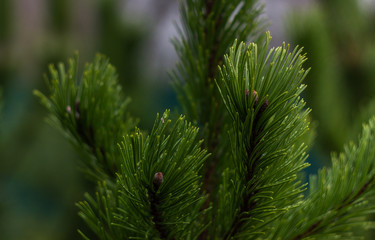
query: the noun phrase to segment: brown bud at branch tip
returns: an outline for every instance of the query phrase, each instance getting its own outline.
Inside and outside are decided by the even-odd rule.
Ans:
[[[80,101],[77,100],[75,103],[76,111],[79,111],[80,105]]]
[[[153,183],[155,190],[158,190],[163,181],[163,174],[162,172],[158,172],[156,173],[155,174],[153,179]]]
[[[67,113],[70,115],[71,113],[71,107],[68,105],[66,108]]]
[[[252,96],[254,100],[253,107],[254,108],[256,108],[257,103],[259,98],[258,95],[258,93],[254,90],[252,90]],[[248,100],[249,96],[250,92],[246,89],[246,100],[248,103],[249,99]]]
[[[76,119],[79,120],[80,118],[80,101],[76,101],[75,106],[75,112],[76,110],[75,115]]]
[[[254,103],[254,107],[255,107],[257,103],[259,98],[257,92],[254,90],[252,90],[252,94],[254,99],[255,97]]]

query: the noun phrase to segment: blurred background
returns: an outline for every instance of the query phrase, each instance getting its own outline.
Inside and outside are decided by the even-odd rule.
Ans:
[[[49,63],[64,62],[79,50],[81,65],[92,60],[96,52],[106,54],[116,68],[125,93],[132,98],[131,113],[140,119],[140,128],[150,129],[156,113],[168,108],[177,108],[176,97],[169,83],[168,71],[173,68],[177,58],[169,39],[177,35],[175,25],[179,20],[177,0],[0,0],[0,86],[1,90],[0,119],[0,239],[8,240],[79,239],[76,228],[84,228],[73,203],[83,199],[83,193],[90,187],[77,169],[77,156],[62,136],[43,121],[47,114],[32,94],[33,89],[45,90],[43,75]],[[312,110],[312,121],[315,128],[315,141],[310,153],[311,172],[315,173],[317,168],[329,164],[330,151],[340,151],[344,143],[357,137],[360,132],[362,122],[375,114],[375,0],[286,0],[282,1],[262,0],[266,3],[265,14],[270,22],[269,29],[273,37],[272,45],[280,45],[284,41],[294,46],[304,46],[308,59],[306,66],[312,69],[306,80],[308,88],[304,96]]]

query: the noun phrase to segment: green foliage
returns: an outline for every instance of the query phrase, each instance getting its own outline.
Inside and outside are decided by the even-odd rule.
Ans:
[[[149,136],[144,139],[143,134],[137,129],[135,133],[126,136],[120,146],[122,157],[122,165],[117,177],[116,189],[112,192],[103,184],[99,185],[99,190],[95,200],[87,195],[88,201],[80,203],[81,215],[97,235],[102,239],[156,239],[196,239],[205,226],[197,223],[197,218],[202,214],[200,210],[205,199],[200,193],[200,188],[198,172],[208,155],[200,146],[202,142],[197,139],[198,129],[180,117],[171,127],[168,110],[161,118],[157,117],[154,127]],[[156,179],[157,173],[161,174],[161,179]],[[116,203],[116,208],[111,204]]]
[[[225,1],[202,1],[189,0],[181,1],[180,8],[182,26],[178,29],[180,35],[172,41],[179,58],[179,62],[172,73],[173,85],[184,113],[189,120],[201,127],[200,136],[205,139],[204,146],[212,154],[203,170],[204,176],[204,187],[207,193],[215,194],[220,182],[220,172],[227,167],[227,163],[219,159],[230,158],[229,143],[226,133],[231,124],[214,80],[217,76],[217,66],[223,64],[223,56],[236,39],[240,41],[246,41],[250,38],[258,40],[258,36],[264,25],[264,21],[259,17],[263,7],[255,0],[245,1],[241,0]]]
[[[256,0],[244,1],[240,0],[226,1],[200,1],[189,0],[181,2],[180,10],[182,23],[182,29],[180,29],[180,39],[175,39],[173,43],[181,61],[173,73],[174,85],[176,90],[179,94],[179,99],[184,110],[190,119],[196,120],[203,125],[208,123],[208,126],[213,126],[218,116],[213,113],[221,108],[218,105],[220,98],[215,87],[214,79],[217,72],[217,66],[222,63],[222,58],[235,39],[242,41],[248,40],[249,36],[254,38],[257,32],[261,29],[259,16],[262,8],[258,5]]]
[[[372,116],[375,112],[375,106],[366,104],[374,99],[373,91],[374,87],[375,70],[372,64],[375,60],[375,47],[373,43],[375,36],[375,22],[370,14],[366,13],[359,5],[361,1],[351,0],[332,1],[320,1],[313,5],[305,12],[294,12],[289,22],[288,33],[296,44],[304,46],[308,57],[307,65],[314,69],[307,78],[309,85],[305,97],[309,107],[313,109],[312,115],[314,120],[318,121],[319,127],[317,131],[317,147],[322,150],[328,155],[331,150],[341,151],[342,145],[350,139],[356,137],[361,128],[361,123],[370,118],[361,118],[360,110],[367,105],[367,110]]]
[[[90,176],[96,181],[96,179],[102,180],[114,175],[120,165],[120,155],[117,149],[116,145],[121,139],[123,135],[130,131],[134,126],[134,122],[126,113],[126,108],[130,100],[122,96],[121,88],[117,82],[117,77],[114,67],[110,65],[108,60],[98,54],[92,64],[87,64],[83,73],[82,78],[80,78],[77,66],[78,62],[78,55],[73,59],[70,58],[67,71],[64,64],[60,63],[57,68],[50,64],[50,77],[45,76],[50,93],[49,98],[38,91],[34,93],[40,98],[41,102],[50,112],[49,122],[63,132],[77,149],[83,152],[85,169]]]
[[[12,16],[11,12],[13,6],[12,5],[12,1],[8,0],[2,0],[0,3],[0,43],[2,43],[8,41],[11,34]]]
[[[270,34],[256,37],[257,41],[247,45],[241,40],[257,33],[260,10],[255,1],[199,1],[187,0],[181,3],[182,22],[181,39],[174,42],[181,61],[172,75],[184,110],[187,114],[189,122],[182,116],[172,122],[168,111],[156,118],[154,126],[148,134],[134,127],[135,123],[126,113],[127,100],[122,96],[114,69],[105,58],[98,55],[93,64],[86,65],[82,80],[78,81],[77,58],[70,60],[67,72],[62,63],[57,68],[50,66],[49,97],[36,92],[44,105],[51,113],[49,121],[61,130],[78,149],[83,149],[83,161],[89,174],[98,182],[94,196],[86,193],[86,200],[77,204],[80,210],[79,214],[99,239],[290,239],[355,238],[350,232],[359,225],[371,226],[364,217],[373,212],[375,171],[373,165],[375,154],[374,144],[375,118],[365,126],[358,145],[349,144],[341,155],[332,155],[332,168],[320,170],[317,177],[311,177],[310,193],[305,199],[302,194],[307,184],[301,181],[301,171],[309,165],[306,161],[308,144],[309,112],[301,95],[307,86],[302,83],[308,72],[302,67],[306,60],[301,48],[290,49],[289,45],[269,49]],[[89,239],[88,234],[79,231],[83,238]],[[193,125],[202,126],[200,130]]]
[[[47,2],[48,9],[47,13],[49,13],[49,14],[51,29],[61,33],[66,33],[68,29],[69,25],[69,8],[71,8],[71,3],[70,1],[60,0],[52,0]]]
[[[304,109],[305,103],[298,97],[305,87],[301,83],[307,72],[302,69],[302,65],[305,60],[298,48],[289,53],[289,45],[272,49],[267,53],[270,38],[267,34],[267,39],[263,46],[259,46],[253,43],[247,46],[243,43],[235,44],[225,57],[225,64],[220,70],[221,94],[233,122],[233,129],[230,135],[232,152],[234,159],[234,169],[227,170],[225,174],[231,175],[221,189],[222,202],[219,211],[219,223],[225,223],[218,228],[225,233],[225,238],[236,237],[249,238],[263,235],[269,231],[269,223],[295,205],[300,197],[305,185],[296,180],[298,173],[307,166],[304,143],[297,145],[299,139],[308,129],[307,115],[310,110]]]
[[[375,118],[372,118],[369,122],[363,126],[362,134],[357,144],[351,143],[345,146],[344,152],[332,155],[332,167],[320,170],[318,176],[312,176],[310,180],[310,190],[308,196],[301,206],[291,211],[279,222],[275,232],[271,235],[270,239],[330,239],[334,238],[345,239],[351,239],[360,236],[356,236],[352,233],[353,229],[374,227],[374,223],[366,220],[365,216],[374,213],[375,205],[375,170],[374,166],[375,156]]]

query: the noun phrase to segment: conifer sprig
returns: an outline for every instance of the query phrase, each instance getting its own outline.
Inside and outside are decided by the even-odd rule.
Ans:
[[[342,153],[332,155],[332,166],[329,168],[324,168],[319,171],[318,175],[310,177],[310,190],[308,196],[301,206],[288,213],[283,219],[279,221],[275,231],[269,239],[332,239],[333,237],[343,239],[355,239],[359,237],[355,233],[360,229],[374,227],[374,223],[366,220],[365,216],[375,212],[375,169],[374,165],[375,159],[375,118],[372,118],[368,124],[363,125],[363,129],[362,134],[357,144],[352,142],[346,145]]]
[[[127,132],[134,127],[135,121],[126,114],[126,108],[129,102],[129,98],[125,98],[122,94],[120,85],[118,83],[116,72],[114,67],[110,65],[108,59],[101,56],[97,55],[93,63],[86,65],[82,77],[79,76],[78,67],[78,53],[74,58],[68,60],[68,70],[62,62],[56,67],[52,65],[49,66],[50,76],[45,76],[48,88],[50,92],[48,97],[37,91],[33,93],[40,98],[41,103],[50,111],[49,123],[62,131],[62,132],[80,152],[83,152],[84,165],[83,169],[94,181],[113,178],[119,167],[119,153],[115,146]]]
[[[227,120],[222,102],[214,82],[217,75],[217,66],[222,63],[223,57],[235,38],[245,42],[249,37],[254,38],[258,35],[258,31],[263,28],[263,22],[259,17],[263,7],[255,0],[234,0],[230,1],[210,0],[204,1],[188,0],[180,2],[180,10],[182,26],[178,29],[180,34],[179,38],[174,39],[173,43],[180,60],[172,74],[175,89],[178,95],[180,104],[189,120],[199,125],[201,129],[201,135],[205,140],[204,145],[212,155],[205,167],[204,185],[206,192],[210,193],[214,191],[221,165],[226,165],[225,163],[218,160],[227,157],[228,142],[225,137]]]
[[[225,240],[233,237],[252,238],[267,233],[270,227],[269,223],[293,207],[301,196],[304,186],[297,179],[297,173],[309,165],[305,162],[307,156],[304,145],[297,145],[300,138],[308,129],[307,115],[310,111],[304,108],[305,104],[299,96],[305,87],[302,82],[307,72],[301,67],[306,58],[301,55],[301,50],[297,48],[289,53],[289,46],[283,46],[268,51],[268,46],[271,38],[268,32],[264,45],[259,47],[253,42],[246,47],[244,43],[235,43],[225,58],[225,64],[220,69],[220,76],[218,83],[221,95],[233,122],[234,127],[231,133],[231,145],[234,162],[234,170],[228,170],[224,173],[228,182],[223,184],[220,190],[221,206],[229,205],[232,209],[220,209],[218,222],[227,224],[218,227]]]
[[[332,168],[321,170],[316,178],[312,176],[310,194],[305,200],[302,195],[306,185],[301,183],[298,176],[301,170],[308,167],[306,149],[303,139],[309,125],[307,118],[309,111],[300,95],[306,87],[302,82],[307,73],[302,67],[306,59],[300,48],[290,49],[289,44],[269,50],[270,34],[265,34],[265,41],[246,45],[244,41],[250,36],[257,36],[257,30],[263,28],[259,16],[261,9],[256,0],[208,1],[185,0],[181,2],[182,26],[180,39],[173,41],[181,61],[172,75],[181,104],[191,124],[182,116],[173,123],[169,118],[169,110],[157,118],[149,135],[134,127],[135,123],[126,113],[127,99],[122,96],[114,69],[105,58],[98,56],[92,64],[88,64],[80,79],[77,69],[77,58],[69,60],[68,71],[62,63],[55,67],[50,65],[50,76],[47,80],[50,96],[35,92],[50,113],[49,121],[63,132],[78,150],[83,151],[83,161],[87,171],[98,184],[94,196],[85,193],[86,201],[78,202],[79,214],[96,236],[102,240],[136,239],[319,239],[338,237],[349,239],[354,226],[373,226],[363,218],[375,210],[375,185],[375,117],[365,126],[358,145],[349,144],[343,153],[332,157]],[[87,234],[79,231],[83,239],[89,239]]]
[[[143,135],[138,129],[132,134],[126,136],[120,146],[123,159],[121,169],[117,176],[117,208],[109,207],[102,202],[110,203],[107,197],[98,197],[94,202],[90,196],[87,202],[80,203],[81,215],[93,230],[102,234],[102,239],[106,239],[110,236],[117,236],[113,239],[165,239],[196,239],[206,226],[199,222],[199,217],[204,213],[200,210],[206,198],[200,194],[200,177],[198,173],[208,155],[206,151],[201,149],[201,141],[197,139],[198,129],[186,121],[182,116],[171,126],[171,120],[169,120],[169,111],[166,111],[161,118],[157,117],[152,133],[144,139]],[[120,228],[122,235],[118,235]],[[105,229],[104,235],[101,230]],[[104,217],[106,221],[101,220]],[[104,192],[108,192],[107,188]]]
[[[113,225],[115,221],[115,215],[118,211],[118,195],[114,186],[108,186],[105,181],[98,183],[96,191],[94,198],[89,193],[85,193],[86,201],[81,201],[76,204],[80,211],[78,215],[82,218],[98,239],[114,240],[119,239],[124,239],[126,236],[123,230]],[[90,239],[80,230],[78,230],[79,234],[86,240]]]

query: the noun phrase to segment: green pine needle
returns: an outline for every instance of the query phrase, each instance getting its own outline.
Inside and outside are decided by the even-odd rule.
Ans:
[[[203,213],[201,208],[206,198],[200,194],[200,178],[199,171],[208,156],[207,151],[200,148],[201,142],[197,137],[198,128],[194,127],[181,116],[172,126],[168,110],[161,117],[157,116],[154,127],[150,135],[144,138],[142,133],[137,129],[133,134],[127,135],[119,146],[122,154],[122,162],[121,169],[117,176],[116,192],[118,193],[116,200],[111,200],[113,192],[100,184],[96,200],[86,195],[87,201],[79,204],[81,215],[93,231],[103,239],[116,236],[112,239],[134,238],[143,239],[153,238],[170,239],[184,239],[191,238],[196,239],[206,226],[198,221]],[[111,206],[110,203],[116,203],[116,206]]]
[[[231,237],[250,238],[264,235],[270,230],[272,221],[280,217],[291,208],[295,207],[296,200],[300,199],[305,186],[297,180],[297,174],[308,165],[305,161],[307,157],[305,152],[306,146],[302,144],[296,145],[308,128],[307,116],[310,110],[304,108],[305,104],[299,96],[305,87],[301,82],[307,73],[301,68],[305,59],[298,47],[290,53],[288,45],[269,50],[267,54],[270,37],[268,33],[263,47],[251,42],[247,47],[244,43],[235,43],[224,58],[225,64],[219,68],[220,77],[217,83],[224,102],[233,122],[233,131],[230,132],[232,153],[234,161],[235,172],[227,171],[232,176],[227,179],[228,183],[224,183],[220,191],[222,206],[229,205],[233,208],[218,213],[219,223],[227,223],[219,227],[222,235],[217,235],[226,239]]]
[[[132,239],[291,239],[357,239],[354,229],[374,227],[374,223],[365,218],[375,212],[375,158],[375,117],[365,126],[357,144],[349,143],[341,154],[332,154],[332,167],[320,170],[317,176],[311,176],[308,197],[302,196],[308,185],[300,179],[301,171],[308,166],[306,137],[309,129],[309,111],[300,95],[306,87],[302,82],[309,70],[302,69],[306,59],[299,47],[292,49],[286,44],[276,48],[269,48],[270,34],[258,34],[264,25],[260,17],[262,8],[256,0],[211,1],[181,0],[182,25],[179,38],[173,41],[180,60],[172,76],[185,115],[172,122],[168,111],[157,117],[149,135],[134,127],[136,123],[126,111],[130,99],[123,97],[114,68],[105,57],[98,55],[92,63],[85,66],[82,75],[78,69],[78,55],[64,64],[49,67],[49,74],[46,78],[49,92],[45,95],[38,91],[34,92],[50,113],[49,123],[58,128],[82,154],[83,171],[97,184],[95,194],[85,193],[85,201],[78,202],[79,214],[97,238],[105,240]],[[87,240],[89,235],[79,230],[79,234]],[[253,43],[243,43],[253,37]]]
[[[277,223],[275,232],[270,235],[270,239],[301,239],[305,238],[318,239],[329,239],[333,236],[343,239],[355,239],[359,237],[353,234],[353,230],[360,228],[365,228],[371,225],[364,216],[375,213],[375,170],[374,166],[375,156],[375,118],[372,118],[368,124],[363,125],[362,135],[357,144],[351,143],[347,144],[341,154],[332,154],[332,166],[329,168],[324,168],[319,171],[318,176],[312,176],[310,179],[310,193],[302,205],[290,212],[281,220]]]
[[[49,97],[36,90],[34,94],[38,96],[41,102],[50,111],[49,123],[60,129],[63,133],[79,151],[83,152],[84,168],[94,181],[105,179],[114,174],[119,167],[119,154],[116,149],[116,145],[124,134],[128,133],[134,126],[134,121],[130,118],[126,112],[126,108],[130,100],[123,97],[120,86],[118,82],[115,69],[104,56],[97,55],[93,63],[86,65],[82,77],[79,76],[78,67],[78,53],[73,59],[69,59],[67,70],[65,65],[61,63],[56,67],[52,65],[49,66],[50,76],[45,76],[49,92]]]

